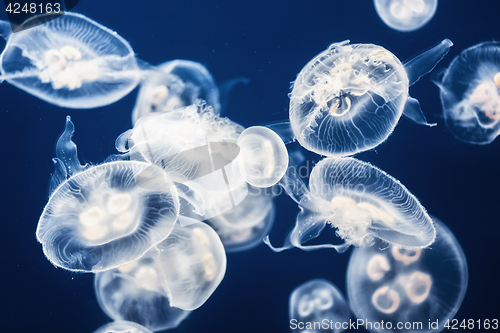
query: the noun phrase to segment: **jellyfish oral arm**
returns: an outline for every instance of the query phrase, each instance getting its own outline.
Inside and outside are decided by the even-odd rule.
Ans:
[[[415,123],[421,125],[425,125],[431,127],[433,127],[437,125],[436,123],[428,123],[420,107],[420,103],[416,99],[409,96],[405,104],[404,110],[403,111],[403,115],[404,115],[409,119]]]

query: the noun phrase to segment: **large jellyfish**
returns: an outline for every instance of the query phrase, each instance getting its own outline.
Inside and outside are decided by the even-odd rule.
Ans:
[[[136,323],[128,321],[116,321],[104,325],[100,327],[92,333],[153,333],[150,330]]]
[[[241,172],[245,180],[252,186],[263,188],[275,185],[284,175],[288,167],[289,159],[287,150],[284,143],[278,134],[266,127],[258,126],[253,126],[244,130],[239,137],[237,143],[240,148],[239,163]]]
[[[263,237],[269,233],[273,225],[275,217],[275,206],[273,200],[274,195],[271,190],[250,187],[249,192],[243,201],[234,208],[220,215],[211,218],[206,221],[218,234],[222,242],[227,253],[234,252],[245,251],[253,248],[262,243]]]
[[[290,295],[289,302],[289,315],[291,332],[318,333],[322,332],[339,333],[348,328],[350,316],[350,311],[344,298],[337,288],[329,281],[322,279],[313,279],[295,288]]]
[[[436,227],[437,237],[431,248],[426,249],[406,250],[398,246],[393,246],[382,250],[375,246],[368,248],[357,248],[351,255],[347,271],[347,286],[348,298],[351,308],[357,317],[363,321],[363,326],[371,332],[439,332],[443,330],[447,320],[452,319],[462,303],[467,287],[468,277],[466,258],[458,242],[449,229],[441,222],[433,217]],[[383,321],[385,326],[372,325]]]
[[[418,81],[420,77],[430,72],[449,50],[453,43],[448,38],[403,64],[392,53],[380,46],[369,44],[351,44],[347,41],[332,44],[328,49],[315,57],[301,70],[293,84],[293,89],[290,95],[290,120],[293,131],[300,144],[305,148],[318,154],[336,157],[350,155],[374,148],[385,140],[392,132],[402,114],[419,124],[428,125],[417,100],[410,97],[408,93],[409,86]]]
[[[222,244],[215,231],[206,224],[186,217],[180,217],[179,222],[167,239],[154,247],[140,259],[112,270],[98,273],[95,278],[95,290],[101,308],[114,320],[123,319],[135,321],[153,330],[159,330],[176,327],[185,317],[188,311],[201,307],[212,294],[223,279],[226,268],[226,255]]]
[[[134,52],[126,40],[113,31],[79,14],[68,12],[61,16],[42,24],[29,29],[12,33],[9,22],[0,21],[0,34],[8,40],[6,46],[0,57],[1,73],[0,80],[6,80],[13,85],[43,100],[60,107],[77,108],[93,108],[107,105],[117,101],[134,89],[140,80],[141,72],[138,67]],[[28,25],[31,20],[43,19],[43,16],[31,18],[23,24]]]
[[[435,13],[437,8],[437,0],[374,0],[375,7],[378,14],[382,21],[391,28],[399,31],[406,32],[417,30],[424,26],[431,20]]]
[[[94,166],[82,166],[78,161],[76,145],[70,140],[75,129],[68,115],[65,128],[56,145],[57,156],[54,160],[56,171],[52,177],[50,198],[41,215],[36,232],[36,237],[43,246],[43,252],[54,265],[73,271],[96,272],[110,269],[127,263],[137,259],[153,246],[166,238],[171,231],[177,218],[179,205],[176,188],[160,169],[156,168],[159,172],[150,172],[152,167],[148,163],[133,161],[117,161]]]
[[[220,110],[219,95],[219,91],[210,73],[202,64],[187,60],[182,60],[178,59],[164,63],[156,67],[156,71],[150,73],[149,78],[142,83],[132,115],[133,125],[140,118],[145,115],[152,112],[170,111],[179,108],[185,107],[194,104],[197,99],[203,100],[213,108],[214,113],[219,114]]]
[[[244,199],[248,192],[247,184],[241,174],[239,165],[236,159],[239,153],[239,149],[236,142],[244,128],[226,118],[220,117],[213,112],[212,108],[203,104],[198,104],[168,112],[157,112],[144,116],[135,124],[134,128],[122,134],[116,141],[118,151],[125,152],[133,159],[146,161],[162,168],[174,182],[183,184],[196,194],[195,200],[199,215],[206,219],[220,214],[234,207]]]
[[[299,203],[301,210],[297,217],[295,227],[288,236],[284,246],[280,248],[275,248],[270,245],[268,237],[264,241],[275,251],[280,251],[288,249],[294,246],[306,250],[313,250],[323,248],[333,248],[340,252],[344,252],[350,245],[365,247],[373,245],[376,237],[390,244],[399,245],[405,248],[421,248],[429,246],[435,239],[435,230],[431,219],[417,199],[397,180],[383,171],[367,163],[351,158],[326,158],[321,161],[313,168],[309,180],[309,190],[302,194]],[[336,229],[336,234],[346,242],[339,245],[327,244],[303,246],[303,243],[318,236],[327,224]]]
[[[471,47],[461,52],[459,56],[455,57],[448,68],[440,74],[435,82],[440,87],[440,95],[445,122],[448,128],[457,139],[464,142],[474,144],[489,144],[500,134],[500,96],[499,92],[500,86],[500,42],[484,42]]]

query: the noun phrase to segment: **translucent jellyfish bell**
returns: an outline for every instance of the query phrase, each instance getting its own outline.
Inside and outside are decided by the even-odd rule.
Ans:
[[[459,56],[455,57],[448,68],[438,76],[435,82],[440,88],[440,95],[445,122],[448,128],[457,139],[464,142],[474,144],[487,144],[492,142],[500,132],[500,42],[485,42],[473,46],[461,52]]]
[[[329,281],[322,279],[313,279],[295,288],[290,295],[289,302],[289,313],[291,332],[297,332],[312,333],[327,332],[338,333],[343,331],[347,328],[342,328],[342,323],[348,323],[350,318],[350,311],[344,298],[337,288]]]
[[[263,188],[275,185],[283,176],[287,169],[289,160],[287,150],[283,141],[274,131],[268,128],[260,126],[253,126],[244,130],[239,137],[237,143],[240,148],[240,153],[238,159],[242,175],[249,184],[253,186]]]
[[[0,56],[1,72],[0,80],[6,80],[13,85],[49,103],[62,107],[75,108],[93,108],[108,105],[122,98],[137,86],[141,75],[134,53],[128,42],[113,31],[79,14],[68,12],[63,15],[40,25],[11,34],[9,22],[0,21],[0,34],[7,39],[6,47]],[[23,24],[30,24],[30,20],[40,19],[51,14],[32,18]]]
[[[408,32],[418,30],[429,22],[433,17],[437,8],[437,0],[374,0],[374,2],[377,13],[384,23],[393,29],[403,32]]]
[[[114,321],[116,322],[109,323],[102,326],[92,333],[153,333],[150,330],[136,323],[128,321]]]
[[[358,318],[367,322],[379,323],[383,320],[386,324],[384,328],[378,326],[364,327],[373,332],[439,332],[443,330],[447,319],[452,319],[460,307],[466,291],[468,279],[467,265],[465,256],[458,242],[449,229],[441,222],[433,217],[436,227],[437,237],[431,248],[425,249],[410,250],[395,246],[381,250],[376,246],[365,248],[358,248],[353,251],[349,261],[347,272],[347,285],[348,299],[352,310]],[[411,327],[396,327],[396,322],[409,323]],[[438,325],[428,326],[438,320]],[[414,327],[415,323],[423,325]],[[392,327],[386,326],[392,323]]]
[[[408,93],[409,86],[418,81],[420,77],[430,72],[449,50],[452,45],[451,40],[445,39],[440,43],[403,64],[392,53],[380,46],[369,44],[351,44],[347,41],[333,44],[326,50],[315,57],[299,72],[290,95],[290,122],[296,138],[303,147],[318,154],[336,157],[350,155],[374,148],[388,138],[402,114],[419,124],[428,125],[417,100],[410,97]]]
[[[96,272],[113,268],[137,259],[157,243],[166,238],[171,231],[177,218],[179,207],[179,202],[176,189],[160,169],[160,173],[150,173],[151,165],[143,162],[129,161],[117,161],[94,166],[81,166],[78,161],[76,147],[71,140],[74,128],[68,116],[65,130],[61,135],[56,146],[56,150],[58,158],[54,159],[56,171],[52,179],[51,188],[52,192],[39,220],[36,232],[37,240],[42,243],[44,254],[54,265],[73,271]],[[144,187],[145,182],[155,186]]]
[[[321,248],[333,248],[340,252],[344,252],[350,245],[361,247],[372,246],[376,237],[390,244],[394,244],[409,248],[423,248],[429,246],[435,239],[435,230],[431,219],[420,203],[401,183],[383,171],[367,163],[351,158],[326,158],[319,162],[312,170],[309,180],[309,190],[302,197],[299,203],[301,210],[297,217],[296,224],[282,248],[273,248],[269,243],[269,239],[264,240],[275,251],[281,251],[295,246],[305,250],[313,250]],[[304,246],[303,243],[318,236],[327,224],[336,229],[336,234],[346,242],[340,245],[326,244]]]

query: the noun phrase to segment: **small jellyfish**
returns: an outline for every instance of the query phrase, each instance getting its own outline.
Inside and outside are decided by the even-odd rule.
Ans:
[[[244,130],[239,137],[237,143],[240,148],[240,153],[238,159],[241,172],[245,180],[252,186],[263,188],[273,186],[282,178],[286,171],[288,166],[288,153],[284,143],[280,137],[272,130],[268,128],[260,126],[253,126]]]
[[[369,44],[351,44],[347,41],[332,44],[329,48],[312,59],[299,73],[294,83],[290,98],[290,122],[296,138],[303,147],[318,154],[336,157],[351,155],[374,148],[387,139],[394,129],[402,114],[419,124],[428,125],[417,100],[410,97],[408,93],[409,86],[418,81],[420,77],[430,72],[449,50],[453,43],[448,38],[403,64],[392,53],[380,46]]]
[[[275,217],[275,206],[273,200],[273,194],[258,188],[250,188],[249,192],[243,201],[234,208],[220,215],[211,218],[206,221],[218,234],[222,242],[227,253],[234,252],[245,251],[253,248],[262,243],[262,238],[269,233],[273,225]]]
[[[337,288],[329,281],[322,279],[313,279],[295,288],[290,295],[289,302],[289,309],[290,327],[292,332],[317,333],[324,332],[339,333],[343,331],[348,327],[350,316],[350,311],[344,298]]]
[[[95,290],[101,308],[113,319],[130,320],[141,324],[153,330],[159,330],[176,327],[186,316],[187,312],[198,308],[203,305],[212,294],[223,279],[226,268],[226,255],[222,244],[215,231],[206,224],[186,217],[180,217],[179,222],[167,239],[155,246],[138,260],[109,271],[101,272],[95,276]]]
[[[201,64],[196,62],[185,60],[173,60],[160,65],[156,67],[156,72],[151,72],[149,77],[141,86],[136,103],[132,115],[133,125],[140,118],[148,113],[155,112],[169,111],[194,104],[197,99],[203,100],[213,108],[214,113],[219,114],[220,110],[219,95],[219,91],[209,71]]]
[[[103,325],[92,333],[152,333],[152,331],[136,323],[128,321],[116,321]]]
[[[0,80],[6,80],[13,85],[47,102],[62,107],[82,109],[100,107],[116,102],[135,88],[141,77],[141,72],[138,67],[134,52],[126,40],[113,31],[79,14],[68,12],[63,15],[47,22],[29,29],[12,33],[8,22],[0,21],[0,34],[8,40],[6,46],[0,57],[1,74]],[[35,16],[23,24],[30,24],[30,20],[41,19]]]
[[[295,246],[305,250],[313,250],[323,248],[333,248],[342,253],[351,245],[362,247],[372,246],[377,238],[391,244],[399,245],[408,248],[423,248],[429,246],[434,241],[435,231],[431,218],[416,198],[397,180],[383,171],[367,163],[351,158],[326,158],[321,161],[313,168],[309,180],[309,190],[302,194],[299,203],[301,210],[297,217],[295,227],[288,236],[284,246],[280,248],[275,248],[270,245],[268,237],[264,241],[275,251],[282,251]],[[327,224],[336,229],[336,235],[346,242],[340,245],[327,244],[303,246],[303,243],[318,236]]]
[[[374,2],[377,13],[384,23],[391,28],[403,32],[408,32],[418,30],[429,22],[433,17],[437,8],[437,0],[374,0]]]
[[[160,173],[148,172],[153,167],[148,163],[133,161],[117,161],[94,166],[81,166],[78,161],[76,145],[70,140],[75,128],[68,115],[65,129],[58,140],[56,150],[58,158],[54,159],[56,170],[52,178],[50,198],[42,213],[37,226],[36,237],[43,247],[44,254],[55,265],[72,271],[95,272],[111,269],[137,259],[153,246],[167,237],[171,231],[177,218],[179,207],[179,201],[176,189],[161,169],[154,167]],[[143,186],[145,182],[156,186]]]
[[[472,144],[489,144],[497,137],[500,132],[500,42],[485,42],[473,46],[461,52],[459,56],[455,57],[447,69],[439,74],[434,82],[439,86],[441,100],[445,122],[449,130],[458,140]]]
[[[248,193],[247,184],[241,174],[236,158],[239,153],[239,148],[236,143],[244,128],[227,118],[220,117],[213,112],[212,108],[202,103],[169,112],[157,112],[144,116],[135,124],[134,128],[122,134],[116,141],[116,147],[118,151],[125,153],[132,159],[146,161],[162,168],[174,182],[185,185],[198,194],[198,203],[194,205],[198,210],[199,215],[206,219],[220,214],[233,208],[243,200]]]
[[[437,219],[433,218],[436,228],[437,237],[431,248],[423,249],[407,249],[397,246],[382,249],[378,246],[367,248],[358,248],[353,251],[350,258],[347,271],[347,286],[348,300],[353,311],[358,318],[368,325],[364,327],[373,332],[440,332],[448,319],[452,319],[460,307],[466,291],[468,280],[468,274],[466,258],[458,242],[449,229]],[[372,324],[382,322],[386,323],[383,327]],[[403,323],[398,328],[397,323]]]

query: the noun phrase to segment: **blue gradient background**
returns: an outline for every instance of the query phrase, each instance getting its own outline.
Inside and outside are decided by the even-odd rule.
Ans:
[[[130,43],[140,59],[153,65],[177,58],[197,61],[206,65],[218,83],[237,77],[248,77],[251,83],[235,87],[224,114],[245,127],[287,118],[290,83],[309,60],[332,43],[348,39],[353,43],[373,43],[383,46],[404,60],[445,38],[450,38],[455,44],[438,68],[444,67],[464,49],[480,42],[500,39],[499,1],[441,0],[434,18],[417,32],[403,33],[389,29],[378,17],[370,0],[286,1],[282,0],[224,1],[105,1],[81,0],[74,10],[116,31]],[[0,87],[0,139],[2,150],[0,205],[1,217],[0,332],[91,332],[110,320],[99,308],[94,294],[92,274],[75,274],[52,266],[45,258],[35,236],[37,221],[47,200],[47,185],[53,169],[51,160],[56,139],[63,128],[65,116],[70,114],[76,127],[75,139],[81,160],[97,164],[114,152],[114,139],[132,126],[130,117],[138,89],[113,105],[91,110],[62,109],[42,101],[4,82]],[[435,128],[420,127],[402,119],[389,139],[374,150],[356,156],[370,162],[398,179],[417,197],[430,213],[445,222],[455,234],[463,248],[469,264],[469,286],[457,319],[500,319],[499,249],[500,165],[500,139],[487,146],[468,145],[457,141],[447,130],[442,119],[438,88],[426,76],[409,90],[419,101],[429,121],[439,123]],[[305,252],[295,249],[278,254],[261,245],[253,250],[228,255],[226,276],[210,299],[187,318],[175,332],[288,332],[288,296],[295,287],[313,277],[331,280],[345,294],[345,273],[350,251],[340,255],[332,250]],[[277,216],[270,240],[279,246],[294,222],[297,207],[286,195],[276,198]],[[2,10],[0,18],[7,19]]]

